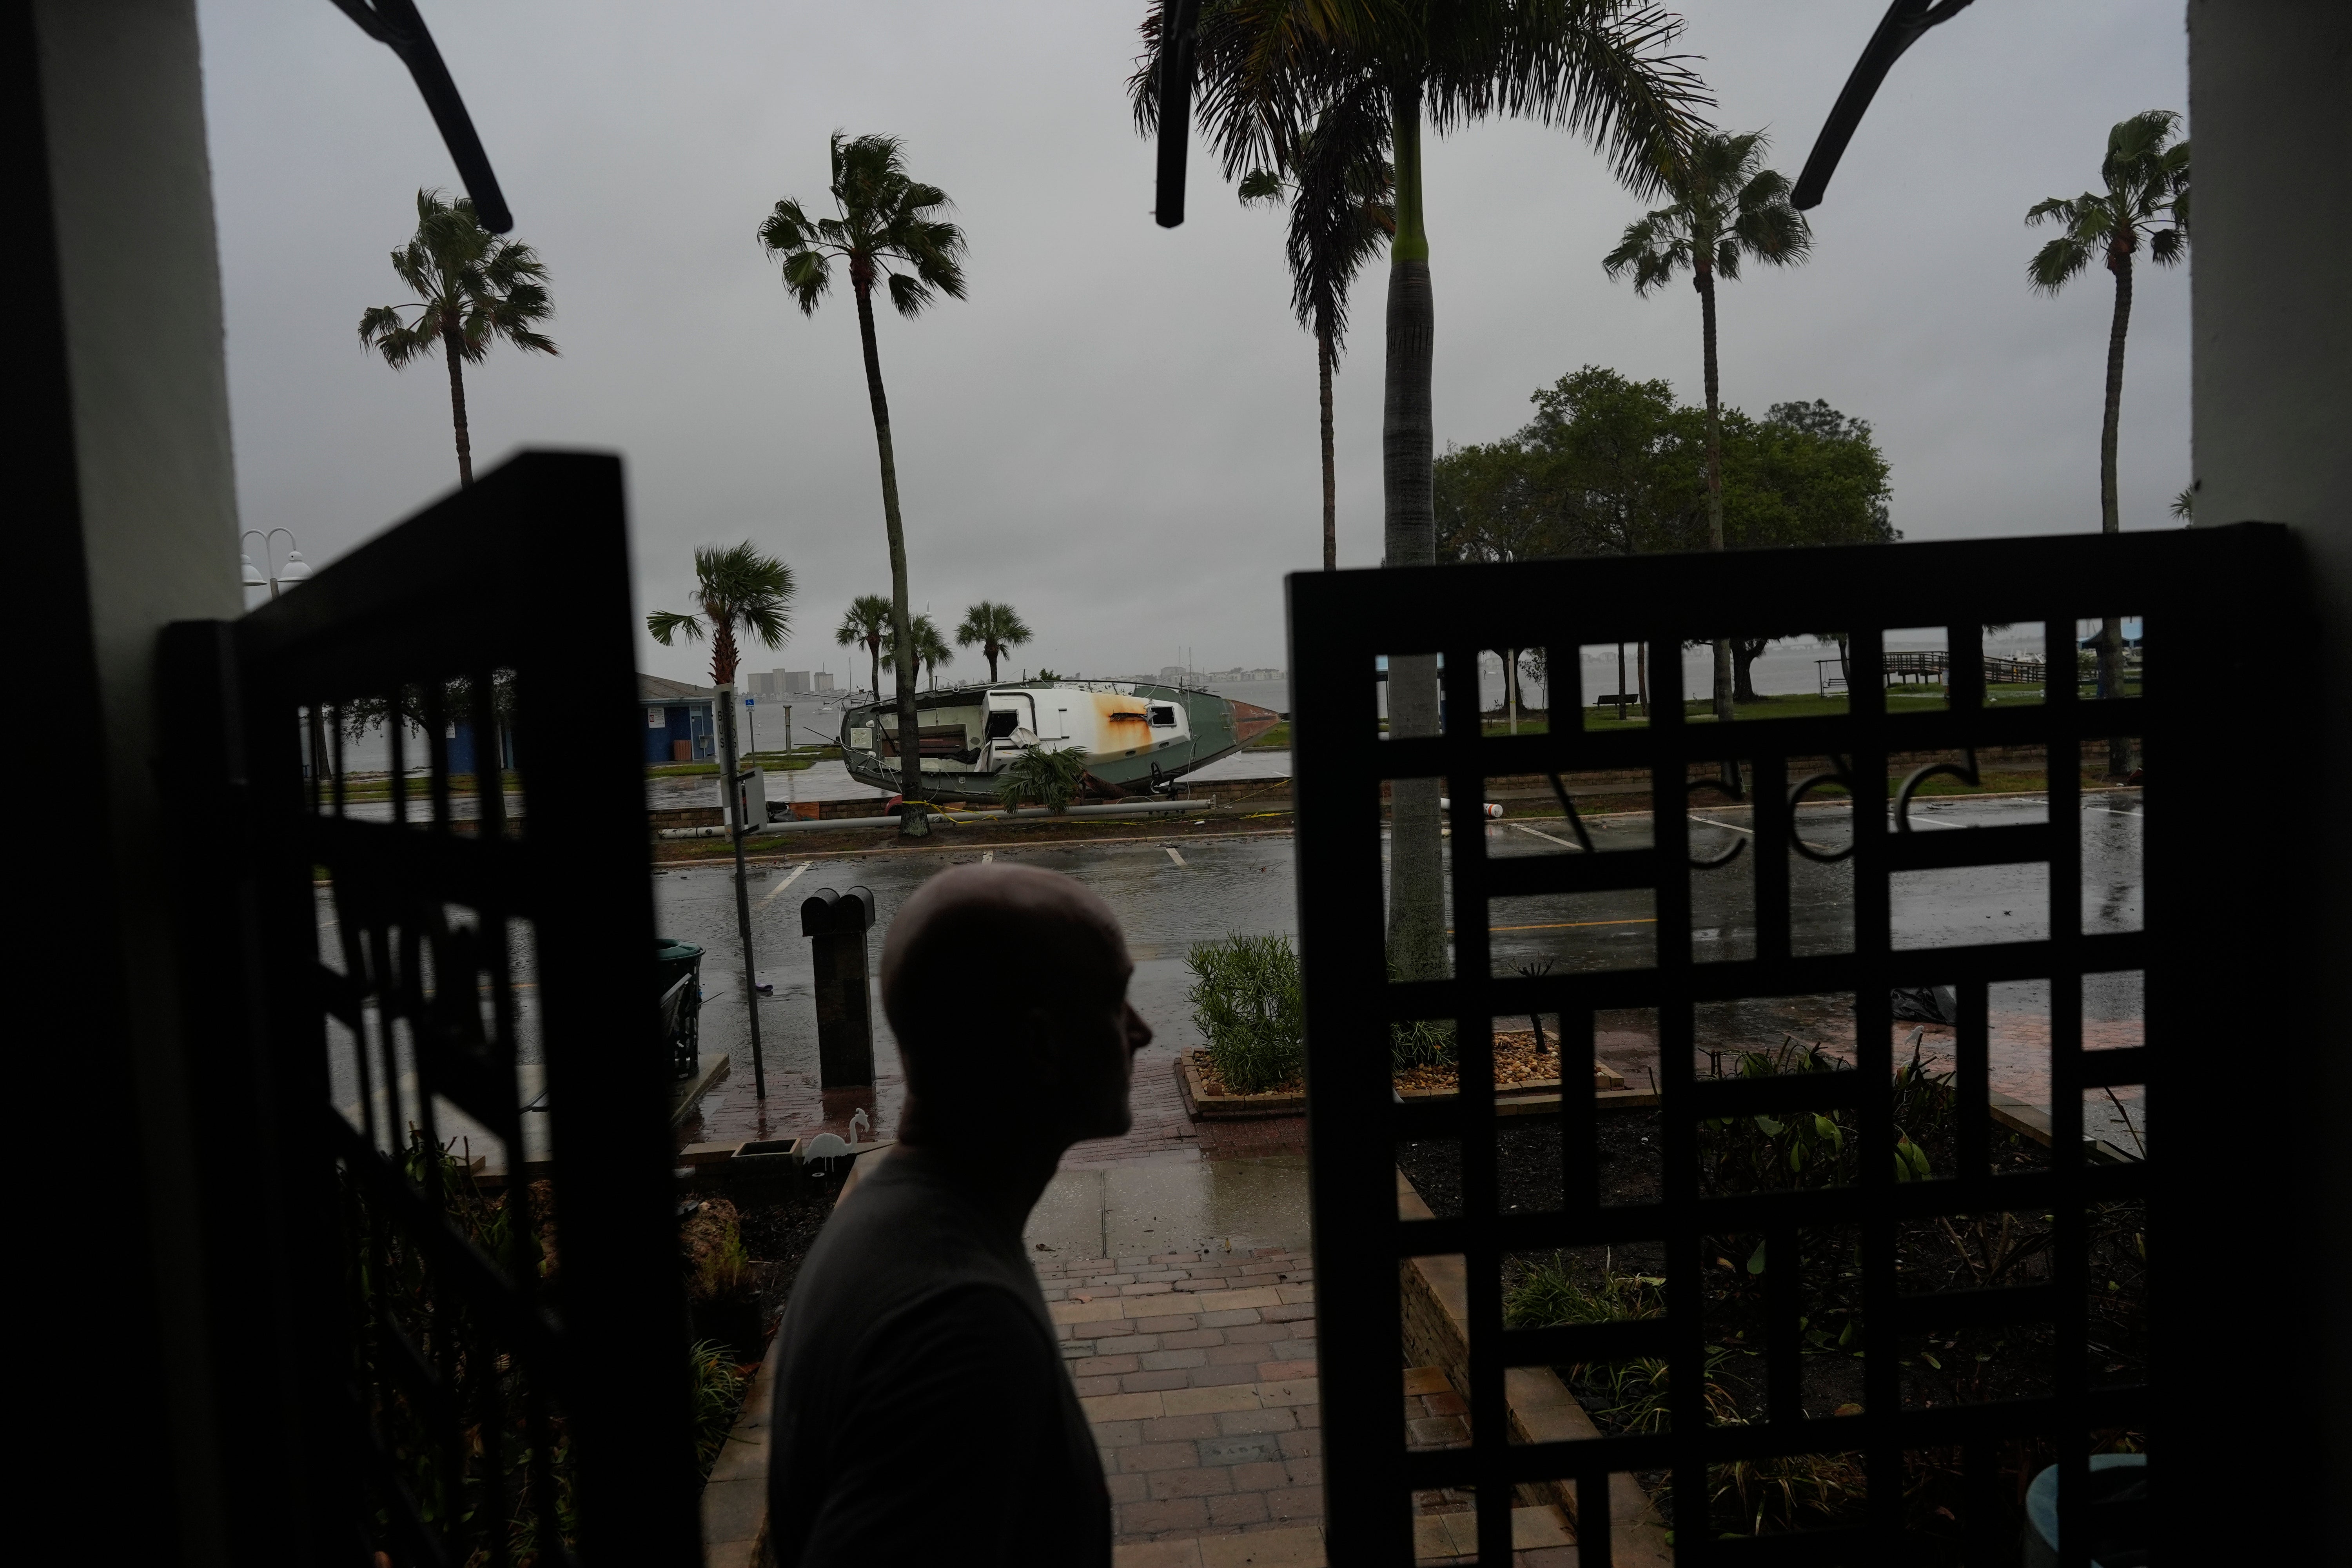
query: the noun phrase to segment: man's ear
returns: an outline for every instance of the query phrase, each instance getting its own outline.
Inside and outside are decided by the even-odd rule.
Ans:
[[[1010,1044],[1013,1060],[1006,1065],[1027,1081],[1043,1089],[1058,1087],[1066,1075],[1060,1049],[1061,1035],[1058,1018],[1050,1009],[1034,1005],[1024,1010]]]

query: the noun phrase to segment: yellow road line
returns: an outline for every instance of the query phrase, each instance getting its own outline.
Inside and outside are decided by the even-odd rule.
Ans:
[[[804,861],[782,880],[758,901],[757,908],[763,909],[789,888],[805,873],[814,861]]]

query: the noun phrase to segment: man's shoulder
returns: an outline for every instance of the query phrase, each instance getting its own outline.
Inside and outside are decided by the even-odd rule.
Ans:
[[[1040,1311],[1035,1278],[988,1237],[982,1215],[951,1191],[906,1163],[887,1162],[845,1194],[812,1249],[795,1282],[787,1324],[797,1339],[822,1338],[838,1351],[843,1337],[862,1340],[873,1331],[944,1300],[975,1291],[1005,1297],[1034,1315]]]

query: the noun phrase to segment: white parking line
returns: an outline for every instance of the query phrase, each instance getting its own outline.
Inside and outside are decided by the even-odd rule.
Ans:
[[[1522,822],[1514,822],[1508,825],[1520,831],[1569,849],[1581,850],[1583,847],[1534,828]]]
[[[1187,863],[1179,852],[1172,847],[1163,847],[1167,855],[1176,867],[1181,868],[1185,867]]]
[[[765,895],[761,900],[757,907],[763,909],[791,886],[810,868],[814,861],[803,861]]]
[[[1732,831],[1753,836],[1753,829],[1718,819],[1708,817],[1696,814],[1686,814],[1691,821],[1723,828]]]

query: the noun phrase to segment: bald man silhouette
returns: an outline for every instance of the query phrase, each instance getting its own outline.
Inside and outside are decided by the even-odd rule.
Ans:
[[[1092,1433],[1077,1403],[1023,1238],[1026,1219],[1071,1143],[1127,1131],[1131,1058],[1152,1036],[1126,997],[1132,967],[1118,921],[1101,900],[1072,879],[1031,867],[984,865],[953,868],[929,880],[894,917],[882,956],[883,1003],[898,1043],[908,1089],[896,1147],[841,1201],[803,1265],[784,1318],[771,1465],[771,1535],[781,1568],[911,1563],[1108,1565],[1111,1558],[1110,1507]]]

